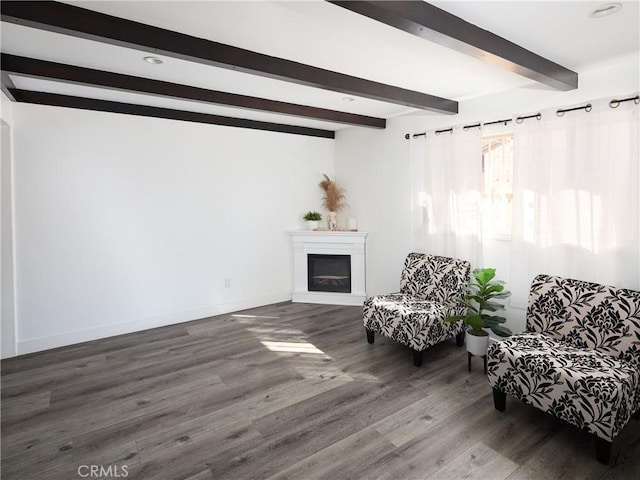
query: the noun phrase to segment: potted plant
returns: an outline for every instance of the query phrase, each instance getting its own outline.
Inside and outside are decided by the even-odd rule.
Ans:
[[[497,335],[503,337],[509,336],[513,333],[502,324],[506,322],[506,318],[486,312],[496,312],[505,308],[503,304],[493,301],[497,299],[504,299],[510,296],[511,292],[504,290],[504,281],[494,280],[495,274],[495,268],[473,269],[472,276],[472,281],[467,283],[467,292],[459,302],[466,307],[466,315],[450,316],[444,319],[448,322],[462,321],[468,326],[466,343],[469,353],[482,356],[486,354],[488,343],[488,334],[484,329],[489,328]]]
[[[318,222],[322,219],[322,215],[318,212],[314,211],[308,211],[303,217],[304,220],[306,220],[308,230],[314,230],[318,229],[319,224]]]

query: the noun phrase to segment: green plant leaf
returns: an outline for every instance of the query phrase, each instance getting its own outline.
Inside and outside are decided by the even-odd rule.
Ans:
[[[507,337],[512,335],[512,333],[510,329],[501,325],[497,325],[490,328],[497,335],[503,337]]]
[[[482,269],[475,269],[472,274],[479,284],[485,285],[495,277],[495,268],[484,268]]]
[[[473,300],[479,304],[483,301],[485,300],[481,295],[475,294],[466,294],[465,297],[465,299],[469,300]]]
[[[500,284],[491,284],[493,285],[488,285],[484,291],[487,294],[492,294],[498,292],[502,292],[504,289],[504,285]]]
[[[308,211],[303,217],[304,220],[311,221],[318,221],[322,219],[322,217],[320,213],[315,211]]]
[[[492,299],[493,298],[500,299],[504,299],[509,297],[511,294],[511,292],[509,291],[503,291],[503,292],[493,295]]]
[[[479,315],[470,315],[465,318],[464,322],[475,330],[482,330],[483,327],[484,329],[484,321],[483,321],[481,316]]]
[[[505,309],[504,304],[492,300],[507,298],[511,293],[504,290],[505,282],[500,280],[493,280],[495,276],[495,268],[483,268],[481,269],[475,269],[472,273],[472,280],[466,284],[466,292],[463,299],[458,299],[457,303],[466,307],[467,314],[448,317],[446,320],[451,322],[456,321],[462,321],[474,330],[479,331],[486,327],[496,329],[495,333],[503,337],[511,333],[507,328],[499,325],[506,322],[506,318],[495,315],[490,315],[484,312],[494,312]]]
[[[506,322],[506,318],[499,316],[495,316],[483,314],[482,317],[486,327],[491,327]]]
[[[488,301],[484,304],[484,309],[488,311],[493,311],[504,310],[504,306],[505,305],[497,303]]]

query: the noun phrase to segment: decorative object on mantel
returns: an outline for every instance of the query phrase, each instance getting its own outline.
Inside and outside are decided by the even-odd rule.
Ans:
[[[466,315],[453,316],[447,317],[445,321],[450,322],[463,321],[468,327],[466,341],[470,372],[471,356],[479,356],[484,358],[485,364],[485,374],[487,369],[486,362],[486,354],[488,347],[488,334],[484,329],[489,328],[497,335],[503,337],[511,336],[512,332],[501,324],[506,323],[506,318],[486,313],[505,309],[503,304],[494,302],[491,300],[508,298],[511,293],[504,290],[504,281],[494,280],[495,272],[494,268],[473,269],[472,276],[472,281],[467,283],[467,292],[460,303],[466,307]]]
[[[323,196],[322,200],[325,208],[328,212],[328,230],[337,231],[337,214],[340,210],[344,209],[347,205],[345,201],[345,192],[344,188],[339,187],[335,181],[330,179],[326,174],[323,174],[324,180],[319,183],[319,186],[323,192]]]
[[[319,227],[319,222],[322,218],[322,216],[319,212],[313,211],[309,211],[302,217],[307,223],[307,230],[317,230]]]

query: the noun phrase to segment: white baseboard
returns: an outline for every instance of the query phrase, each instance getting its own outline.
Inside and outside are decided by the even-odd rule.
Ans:
[[[224,314],[255,307],[291,300],[291,292],[269,295],[263,297],[213,305],[187,311],[172,313],[157,317],[139,319],[134,321],[103,325],[86,329],[71,331],[50,336],[19,340],[17,344],[17,355],[21,355],[113,336],[191,321],[212,316]]]
[[[343,293],[321,292],[299,291],[294,291],[292,299],[293,302],[307,303],[328,304],[339,305],[362,306],[366,298],[366,293]]]

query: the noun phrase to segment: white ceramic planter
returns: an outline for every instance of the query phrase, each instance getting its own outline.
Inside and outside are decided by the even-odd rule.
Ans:
[[[313,220],[307,220],[307,230],[314,230],[318,229],[319,225],[319,221]]]
[[[470,333],[470,330],[467,330],[465,337],[466,341],[466,345],[467,351],[473,355],[480,356],[485,356],[488,348],[489,335],[480,336],[474,335]]]

